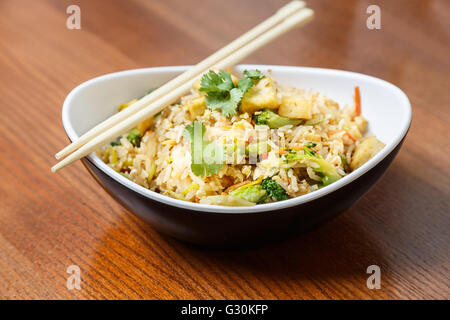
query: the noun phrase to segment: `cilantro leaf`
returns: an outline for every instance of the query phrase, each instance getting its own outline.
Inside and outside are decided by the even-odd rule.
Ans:
[[[260,80],[260,79],[264,78],[264,76],[261,71],[257,70],[258,69],[254,69],[252,70],[244,70],[243,74],[245,78],[250,78],[254,81]]]
[[[220,70],[216,73],[212,69],[201,78],[201,85],[199,91],[206,93],[205,100],[207,107],[213,110],[220,109],[226,117],[236,115],[238,106],[243,96],[255,83],[264,76],[259,70],[245,70],[243,73],[244,77],[240,79],[239,83],[236,87],[232,80],[230,73]]]
[[[238,88],[243,94],[247,92],[254,84],[254,81],[250,78],[241,78],[238,84]]]
[[[222,147],[208,140],[206,136],[206,127],[199,121],[194,121],[192,126],[187,126],[183,134],[184,138],[191,141],[191,169],[194,174],[202,177],[215,174],[222,168],[225,156],[224,151]]]
[[[208,70],[210,71],[201,78],[201,86],[199,90],[206,93],[218,93],[225,94],[233,88],[234,88],[234,84],[232,81],[231,75],[227,72],[220,70],[217,74],[212,70]]]
[[[213,110],[220,109],[225,116],[232,116],[236,114],[237,109],[238,105],[241,100],[243,95],[242,91],[236,88],[232,88],[227,95],[215,94],[210,94],[204,98],[207,106]]]

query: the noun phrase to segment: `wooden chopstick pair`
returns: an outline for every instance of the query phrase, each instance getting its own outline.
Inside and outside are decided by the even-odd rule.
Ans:
[[[195,80],[210,69],[224,69],[236,64],[243,59],[266,44],[295,27],[309,22],[313,17],[313,11],[305,7],[305,2],[294,0],[277,11],[277,13],[204,60],[191,69],[180,75],[120,112],[114,115],[87,132],[78,139],[56,154],[56,159],[69,155],[51,168],[54,172],[89,154],[132,128],[142,121],[161,111],[165,106],[169,105],[190,90]]]

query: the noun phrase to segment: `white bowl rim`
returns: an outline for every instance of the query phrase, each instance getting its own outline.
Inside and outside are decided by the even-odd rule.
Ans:
[[[150,190],[135,183],[121,175],[107,165],[94,153],[90,154],[87,159],[100,170],[119,183],[145,197],[168,205],[184,209],[203,212],[225,214],[255,213],[260,212],[275,211],[295,206],[309,202],[331,193],[357,179],[374,167],[393,151],[406,135],[410,127],[412,114],[410,101],[404,92],[396,86],[384,80],[375,77],[354,72],[334,69],[307,67],[272,65],[261,65],[244,64],[235,67],[242,69],[263,69],[282,70],[295,69],[299,71],[312,72],[312,71],[326,75],[337,74],[335,73],[351,75],[362,78],[370,82],[376,82],[395,92],[403,102],[398,107],[404,108],[406,116],[399,125],[401,129],[399,130],[397,135],[375,156],[359,168],[337,181],[316,191],[294,198],[282,201],[246,207],[233,207],[193,203],[172,198]],[[138,73],[183,72],[192,67],[188,65],[170,66],[143,68],[128,70],[106,74],[89,80],[77,86],[69,93],[64,102],[62,110],[62,122],[69,139],[73,141],[79,138],[72,125],[69,115],[72,99],[82,90],[86,87],[98,82],[112,78],[121,77]]]

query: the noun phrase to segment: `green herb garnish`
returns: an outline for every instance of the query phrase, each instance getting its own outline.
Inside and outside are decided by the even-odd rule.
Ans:
[[[255,84],[255,82],[264,77],[259,70],[245,70],[243,73],[243,78],[240,79],[237,87],[233,82],[230,73],[220,70],[217,73],[211,70],[201,78],[201,85],[199,91],[206,93],[205,100],[207,107],[213,110],[220,109],[225,116],[231,116],[236,114],[238,105],[242,99],[243,95]]]

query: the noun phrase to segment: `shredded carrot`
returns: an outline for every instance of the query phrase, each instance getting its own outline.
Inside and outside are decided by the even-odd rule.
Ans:
[[[345,132],[345,136],[346,134],[352,141],[356,142],[357,140],[349,131],[345,130],[332,130],[327,132],[327,134],[330,136],[341,132]]]
[[[354,141],[352,142],[356,142],[358,140],[350,134],[347,130],[345,130],[345,134],[352,140]]]
[[[146,130],[148,131],[145,133],[150,134],[152,133],[152,130],[148,129],[150,130]]]
[[[285,150],[279,150],[279,154],[282,155],[290,153],[289,152]]]
[[[290,149],[297,150],[303,150],[304,148],[304,146],[292,146],[294,147],[290,147]]]
[[[227,67],[227,72],[231,75],[232,74],[231,69],[230,67]]]
[[[360,116],[361,114],[361,103],[359,87],[357,85],[355,88],[355,112],[356,116]]]

